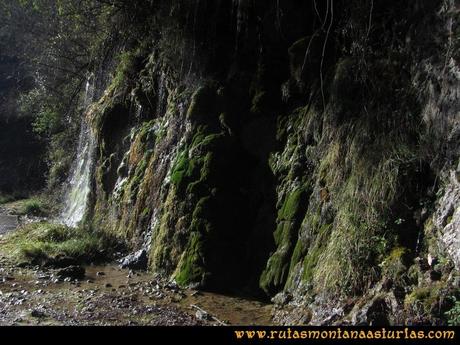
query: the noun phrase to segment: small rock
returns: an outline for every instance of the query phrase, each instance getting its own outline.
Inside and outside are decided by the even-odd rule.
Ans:
[[[179,290],[179,287],[176,281],[174,280],[173,280],[169,282],[165,285],[165,288],[170,290],[175,291]]]
[[[106,283],[105,286],[106,288],[110,288],[113,286],[109,283]]]
[[[289,303],[292,299],[292,295],[284,292],[280,292],[271,299],[272,302],[277,305],[283,306]]]
[[[195,315],[198,320],[207,321],[211,319],[211,316],[206,312],[201,310],[197,310]]]
[[[99,271],[95,274],[98,276],[103,276],[106,274],[104,272],[100,271]]]
[[[37,276],[37,279],[42,280],[47,280],[51,278],[51,276],[46,274],[41,274]]]
[[[435,265],[438,261],[438,259],[430,253],[427,256],[427,262],[430,267],[434,267]]]

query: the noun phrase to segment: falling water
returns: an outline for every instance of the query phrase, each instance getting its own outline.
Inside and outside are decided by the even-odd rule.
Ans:
[[[167,93],[165,81],[166,77],[164,73],[162,72],[159,79],[158,92],[158,99],[156,113],[157,111],[157,116],[162,116],[166,110],[165,108]]]
[[[69,190],[66,196],[64,208],[61,217],[61,221],[68,226],[76,227],[84,216],[86,208],[87,200],[90,190],[90,180],[95,143],[94,136],[85,116],[83,116],[80,132],[76,160],[73,167],[71,177],[69,183]],[[83,104],[85,113],[93,100],[94,91],[93,75],[90,75],[87,79]]]

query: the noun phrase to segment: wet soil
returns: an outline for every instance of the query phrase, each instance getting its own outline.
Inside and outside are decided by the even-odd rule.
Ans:
[[[114,264],[102,266],[87,266],[85,279],[78,281],[62,280],[57,278],[55,270],[38,268],[20,268],[13,265],[5,258],[0,257],[0,325],[191,325],[271,325],[271,306],[261,302],[189,289],[181,289],[173,283],[169,283],[146,272],[135,272],[120,268]]]
[[[85,266],[85,278],[80,280],[63,279],[58,277],[57,270],[38,267],[18,267],[1,254],[2,237],[8,232],[12,232],[21,223],[40,220],[24,216],[18,218],[14,202],[9,205],[0,205],[0,325],[191,325],[272,325],[271,314],[272,306],[258,301],[190,289],[181,289],[176,284],[155,276],[150,272],[121,269],[116,263],[99,266],[95,265]]]

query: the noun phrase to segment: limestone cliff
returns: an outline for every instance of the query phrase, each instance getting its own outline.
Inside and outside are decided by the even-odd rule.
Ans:
[[[279,307],[275,316],[280,323],[442,323],[453,301],[446,297],[458,295],[459,239],[460,128],[459,124],[458,5],[454,0],[405,2],[397,1],[194,1],[164,1],[152,7],[142,23],[150,28],[147,35],[125,43],[123,53],[112,57],[113,66],[106,90],[87,113],[97,142],[92,188],[86,222],[127,242],[132,251],[146,250],[149,270],[175,278],[181,284],[219,290],[246,291],[272,297]]]

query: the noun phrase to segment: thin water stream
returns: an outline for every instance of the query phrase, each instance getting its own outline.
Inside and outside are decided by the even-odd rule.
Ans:
[[[62,213],[60,219],[66,226],[76,227],[83,218],[86,210],[88,196],[90,192],[90,182],[93,163],[93,159],[95,147],[95,138],[86,116],[83,116],[81,125],[76,159],[73,166],[71,176],[69,183],[69,189],[64,202],[64,208]],[[86,113],[93,100],[94,92],[93,75],[90,75],[87,80],[83,104],[83,108]]]

